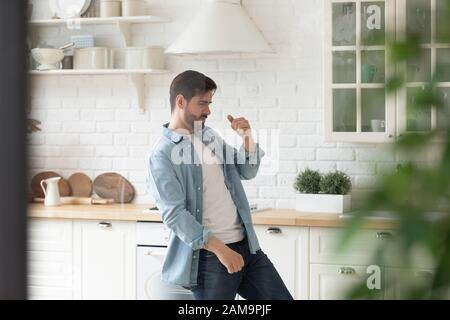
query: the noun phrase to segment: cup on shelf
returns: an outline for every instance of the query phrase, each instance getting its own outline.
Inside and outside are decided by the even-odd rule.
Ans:
[[[90,48],[83,48],[75,49],[74,58],[74,69],[108,69],[110,66],[110,61],[111,59],[109,50],[105,47],[92,47]]]
[[[373,119],[371,121],[371,128],[372,132],[384,132],[385,130],[385,120]]]
[[[121,16],[121,1],[119,0],[101,0],[100,5],[100,17],[116,17]]]
[[[164,48],[156,46],[150,46],[148,47],[129,47],[126,49],[125,60],[125,67],[128,69],[164,69]]]
[[[62,61],[62,69],[73,69],[73,55],[65,55]]]
[[[122,16],[139,16],[144,15],[144,1],[142,0],[122,0]]]
[[[377,72],[377,67],[374,65],[367,64],[363,64],[362,67],[362,82],[365,83],[372,83]]]

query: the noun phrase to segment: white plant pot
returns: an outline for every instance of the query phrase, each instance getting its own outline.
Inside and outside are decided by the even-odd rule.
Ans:
[[[339,214],[350,211],[351,209],[351,194],[344,195],[324,194],[316,194],[296,193],[296,211],[316,213]]]

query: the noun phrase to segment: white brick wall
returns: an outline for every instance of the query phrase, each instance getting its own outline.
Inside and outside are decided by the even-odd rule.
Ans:
[[[278,172],[264,175],[265,169],[256,179],[243,182],[250,201],[256,201],[261,205],[292,208],[295,204],[295,193],[292,186],[296,173],[307,167],[325,172],[336,169],[347,171],[354,184],[353,202],[357,202],[371,187],[377,175],[395,168],[396,160],[403,160],[383,145],[338,143],[325,142],[323,138],[323,89],[322,34],[323,0],[243,0],[244,6],[275,50],[277,54],[260,56],[252,55],[212,57],[167,57],[167,66],[173,72],[165,75],[151,75],[146,77],[146,114],[140,114],[133,104],[136,98],[127,76],[36,76],[32,78],[31,116],[42,121],[42,132],[30,135],[30,158],[31,174],[44,170],[54,170],[67,176],[76,171],[84,171],[93,178],[104,171],[116,171],[128,178],[137,190],[136,202],[152,202],[152,197],[146,193],[145,180],[148,154],[159,136],[161,124],[169,120],[168,90],[171,81],[176,74],[187,69],[193,69],[204,72],[215,80],[219,87],[213,101],[210,123],[219,125],[221,131],[227,123],[226,114],[248,117],[255,129],[278,129],[280,134]],[[133,45],[157,45],[168,46],[200,8],[202,0],[147,0],[146,13],[171,17],[174,22],[167,24],[133,25]],[[100,45],[114,46],[118,44],[117,31],[105,26],[83,29],[79,34],[94,32]],[[45,40],[47,44],[60,45],[68,42],[68,31],[51,28],[43,28],[38,40]],[[35,0],[34,18],[48,18],[47,0]]]

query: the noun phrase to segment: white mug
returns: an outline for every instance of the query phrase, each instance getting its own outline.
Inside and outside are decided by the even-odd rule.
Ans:
[[[144,1],[142,0],[123,0],[122,3],[122,16],[139,16],[144,15]]]
[[[121,15],[121,1],[119,0],[101,0],[100,5],[100,17],[117,17]]]
[[[128,47],[126,51],[125,65],[127,69],[164,69],[164,48],[155,46],[153,47]]]
[[[384,120],[380,120],[374,119],[372,120],[371,121],[371,128],[372,132],[384,132],[385,130],[385,122]]]
[[[74,58],[74,69],[105,69],[109,68],[109,63],[110,57],[108,48],[102,47],[91,47],[89,48],[83,48],[75,49]]]

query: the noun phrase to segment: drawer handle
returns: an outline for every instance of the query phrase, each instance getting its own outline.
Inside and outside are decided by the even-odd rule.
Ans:
[[[266,233],[271,234],[281,234],[282,232],[282,230],[280,228],[276,227],[269,227],[268,229],[267,227]]]
[[[392,233],[388,232],[377,232],[376,236],[379,240],[380,239],[392,238]]]
[[[98,222],[98,227],[101,228],[105,228],[103,229],[110,228],[112,227],[112,224],[108,222],[100,222],[99,224]]]
[[[150,256],[165,256],[165,253],[164,252],[160,252],[156,251],[156,252],[149,250],[151,251],[147,251],[145,254],[145,255]]]
[[[354,268],[348,267],[340,267],[338,271],[339,274],[349,275],[357,273],[356,272],[356,270]]]

